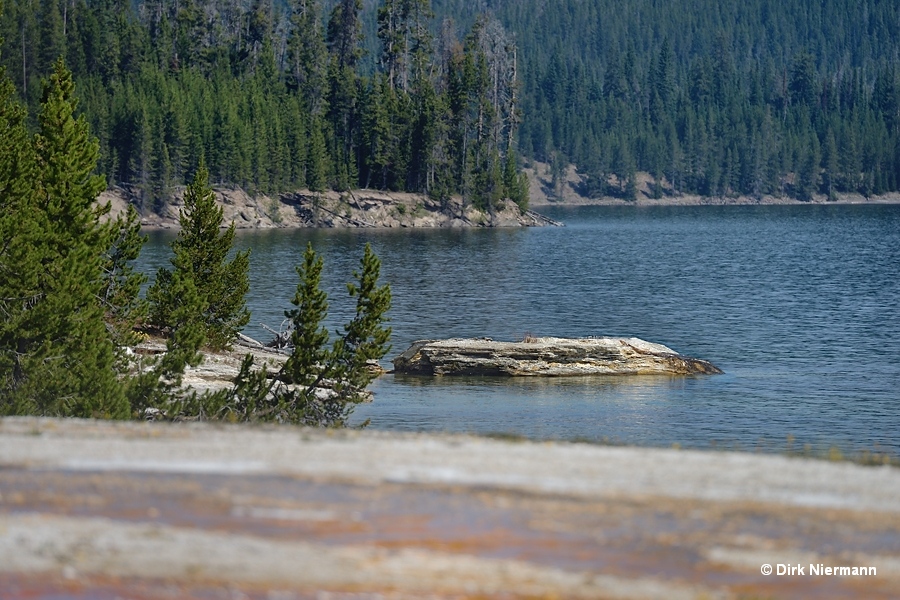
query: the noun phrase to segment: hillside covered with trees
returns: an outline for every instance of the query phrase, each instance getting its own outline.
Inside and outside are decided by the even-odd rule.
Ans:
[[[654,192],[701,194],[706,196],[782,194],[805,200],[815,193],[859,192],[868,195],[900,190],[900,4],[891,0],[869,0],[864,2],[787,0],[701,0],[662,2],[647,0],[561,0],[553,3],[528,0],[517,2],[485,2],[516,36],[522,67],[520,153],[556,165],[556,169],[571,161],[589,178],[584,194],[634,197],[634,171],[645,171],[666,183]],[[463,0],[446,0],[448,14],[465,10]]]
[[[168,200],[170,187],[184,182],[203,157],[214,183],[238,185],[252,191],[275,192],[301,188],[317,190],[367,187],[428,193],[441,199],[457,193],[483,208],[503,197],[525,202],[526,184],[517,174],[513,140],[517,124],[515,46],[496,20],[481,18],[459,39],[454,31],[436,37],[427,0],[387,0],[370,16],[376,25],[380,69],[375,74],[363,74],[363,8],[360,0],[342,0],[325,8],[318,0],[303,0],[275,8],[270,2],[170,1],[133,3],[101,0],[13,0],[7,4],[0,31],[5,41],[2,56],[9,73],[31,107],[37,106],[41,80],[57,56],[64,56],[76,79],[82,109],[101,145],[100,169],[110,183],[138,190],[150,205]]]
[[[654,176],[653,194],[832,196],[845,191],[872,195],[900,189],[900,5],[893,1],[709,0],[658,2],[651,0],[495,0],[363,0],[273,2],[269,0],[7,0],[0,27],[4,41],[1,58],[30,107],[39,102],[40,82],[57,56],[64,55],[75,76],[83,110],[101,144],[100,169],[109,182],[139,191],[149,205],[167,200],[170,187],[183,183],[203,155],[213,182],[264,192],[359,187],[423,192],[439,198],[459,194],[482,207],[505,195],[525,201],[516,155],[552,163],[558,174],[571,161],[584,177],[583,194],[634,198],[638,170]]]

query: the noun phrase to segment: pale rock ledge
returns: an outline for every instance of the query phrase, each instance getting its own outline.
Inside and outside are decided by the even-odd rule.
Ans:
[[[472,339],[423,340],[414,342],[406,351],[393,360],[395,374],[498,376],[578,376],[601,375],[677,375],[718,374],[723,372],[707,361],[686,357],[665,346],[634,338],[616,338],[606,337],[573,339],[567,338],[544,337],[527,339],[520,342],[500,342],[488,338]]]

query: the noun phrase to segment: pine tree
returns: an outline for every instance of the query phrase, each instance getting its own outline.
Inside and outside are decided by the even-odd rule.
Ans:
[[[328,309],[327,296],[320,288],[323,261],[309,244],[297,272],[300,279],[292,303],[296,308],[284,313],[291,320],[293,352],[281,369],[270,382],[264,369],[254,372],[252,356],[246,357],[233,389],[207,401],[207,413],[216,412],[241,420],[262,420],[297,423],[312,426],[341,427],[346,425],[355,405],[369,397],[366,388],[376,376],[369,363],[383,357],[389,350],[390,327],[384,327],[391,302],[389,285],[378,285],[380,262],[367,243],[361,263],[361,272],[355,272],[356,283],[348,283],[348,292],[357,299],[356,315],[344,328],[344,333],[328,349],[329,333],[322,325]]]
[[[139,358],[136,366],[136,373],[125,381],[126,393],[134,416],[148,417],[147,409],[155,410],[154,415],[167,418],[178,418],[194,407],[184,405],[190,403],[196,405],[197,397],[194,393],[186,394],[180,389],[185,366],[198,366],[203,356],[198,352],[206,339],[207,327],[200,317],[207,305],[200,295],[190,272],[175,269],[166,281],[166,293],[179,300],[171,304],[167,319],[171,333],[166,341],[166,351],[161,357],[144,362]]]
[[[330,147],[333,170],[332,187],[342,190],[357,186],[358,176],[354,148],[356,143],[359,76],[355,69],[362,54],[361,43],[362,33],[359,15],[362,9],[361,0],[340,0],[332,10],[328,24],[326,42],[330,56],[328,73],[329,87],[328,104],[330,129],[332,136]]]
[[[355,317],[344,328],[344,336],[336,341],[333,352],[337,363],[336,375],[337,381],[346,382],[352,394],[363,391],[375,376],[367,367],[370,360],[378,360],[388,352],[391,328],[384,325],[387,320],[387,313],[391,304],[391,295],[390,288],[387,284],[379,286],[378,281],[380,274],[380,261],[367,242],[360,264],[360,270],[353,273],[357,283],[347,283],[350,296],[357,299]]]
[[[287,42],[287,59],[288,63],[287,74],[291,88],[297,90],[310,114],[317,115],[322,111],[326,90],[327,57],[324,40],[321,35],[321,8],[318,0],[294,0],[290,19],[291,29]]]
[[[324,192],[328,183],[327,179],[329,170],[329,164],[325,139],[322,129],[322,124],[320,119],[313,119],[310,128],[310,136],[308,152],[306,158],[306,183],[310,190],[318,192]]]
[[[314,250],[310,242],[304,254],[302,265],[296,268],[299,280],[295,296],[291,301],[297,308],[285,312],[285,316],[290,319],[292,328],[291,342],[294,350],[281,371],[283,379],[286,383],[307,387],[315,387],[326,373],[326,368],[329,358],[328,342],[329,334],[322,324],[327,315],[328,304],[327,295],[320,287],[324,260]]]
[[[163,268],[158,271],[156,280],[148,291],[148,299],[151,304],[151,323],[161,328],[176,332],[180,324],[174,320],[182,300],[175,288],[176,276],[192,281],[201,300],[202,310],[193,316],[203,325],[206,343],[213,348],[225,347],[236,337],[237,333],[249,320],[250,314],[246,307],[245,297],[249,289],[249,250],[237,253],[231,261],[227,260],[232,249],[235,230],[233,222],[224,233],[219,231],[223,216],[222,209],[216,205],[214,193],[208,184],[208,171],[201,165],[184,194],[184,208],[180,214],[181,230],[172,245],[174,255],[172,259],[173,271]]]
[[[124,418],[129,416],[129,408],[115,370],[116,359],[113,343],[104,321],[104,310],[99,299],[103,285],[103,255],[109,245],[111,228],[98,222],[103,211],[93,209],[93,202],[105,185],[103,179],[93,174],[98,156],[98,142],[89,135],[85,117],[75,118],[76,103],[71,75],[60,58],[45,88],[33,152],[34,187],[30,190],[13,182],[13,189],[30,191],[30,195],[16,197],[12,215],[19,227],[6,241],[18,250],[4,257],[3,269],[15,274],[13,296],[4,295],[5,324],[3,336],[5,404],[2,411],[23,414]],[[15,159],[21,175],[28,163],[24,148]],[[13,130],[12,143],[21,142],[21,129]]]
[[[33,146],[25,125],[26,111],[15,100],[15,88],[5,75],[5,69],[0,68],[0,128],[4,133],[0,138],[0,240],[4,240],[0,247],[0,400],[0,413],[8,414],[17,410],[11,399],[28,375],[28,352],[37,340],[22,329],[29,316],[29,307],[40,300],[39,269],[41,257],[39,241],[43,230],[33,207],[35,171]]]
[[[518,205],[523,212],[528,209],[529,198],[528,181],[527,176],[523,173],[519,172],[515,153],[511,148],[507,154],[504,164],[503,180],[506,196]]]
[[[115,336],[116,345],[120,347],[130,344],[133,340],[133,329],[145,319],[148,313],[147,303],[139,295],[141,288],[147,280],[147,276],[135,270],[132,264],[138,257],[147,237],[140,234],[141,226],[137,212],[133,206],[129,204],[126,213],[118,217],[114,222],[113,229],[114,235],[110,245],[104,256],[103,267],[104,280],[100,295],[100,301],[105,310],[105,320],[110,325]]]
[[[820,180],[820,169],[821,155],[819,142],[814,132],[809,135],[808,141],[804,146],[803,153],[800,160],[797,189],[797,197],[802,200],[807,201],[811,200],[818,187]]]
[[[830,201],[836,200],[836,185],[839,172],[837,145],[833,131],[829,130],[826,139],[825,149],[823,160],[824,167],[823,182],[824,191]]]

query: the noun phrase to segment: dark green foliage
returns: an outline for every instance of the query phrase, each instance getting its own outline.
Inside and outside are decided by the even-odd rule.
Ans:
[[[21,77],[26,100],[33,101],[36,78],[48,56],[67,54],[75,65],[83,101],[81,107],[101,142],[100,173],[142,197],[142,210],[163,211],[174,189],[191,174],[190,167],[205,159],[214,183],[240,186],[252,192],[273,193],[307,187],[315,191],[371,186],[385,189],[433,193],[443,198],[455,193],[487,207],[506,188],[497,186],[495,152],[502,172],[518,125],[515,45],[496,20],[479,19],[462,46],[448,28],[437,50],[433,41],[433,16],[429,0],[390,0],[376,6],[356,0],[333,1],[295,0],[286,6],[261,0],[225,9],[206,0],[162,1],[151,4],[92,1],[61,4],[56,0],[35,1],[14,0],[12,13],[0,19],[0,31],[8,34],[4,57]],[[453,46],[479,69],[464,80],[462,113],[451,114],[448,93],[450,73],[444,59]],[[380,63],[377,74],[368,69],[376,61]]]
[[[194,164],[205,158],[213,181],[262,192],[366,186],[428,193],[443,199],[454,193],[489,209],[497,194],[495,157],[499,157],[505,195],[512,194],[505,173],[508,151],[548,163],[559,155],[578,165],[587,193],[637,197],[634,172],[651,173],[650,194],[760,195],[895,191],[900,189],[900,38],[896,34],[900,4],[883,0],[867,3],[789,0],[654,2],[647,0],[563,0],[549,4],[532,1],[492,3],[492,18],[477,14],[484,3],[442,0],[331,1],[301,0],[275,5],[261,0],[225,8],[208,0],[132,3],[105,1],[10,0],[0,25],[4,42],[2,58],[33,114],[39,102],[39,81],[50,61],[65,53],[79,83],[82,109],[101,143],[100,171],[111,181],[143,194],[144,209],[160,209]],[[798,146],[815,136],[822,161],[813,166]],[[800,175],[818,168],[822,188],[799,185]],[[829,130],[834,134],[838,160],[827,152]]]
[[[373,376],[367,365],[370,360],[379,360],[391,349],[388,343],[392,329],[384,326],[391,303],[391,293],[388,285],[379,286],[378,281],[380,274],[380,261],[367,243],[360,263],[360,270],[353,273],[356,283],[350,282],[347,286],[350,296],[357,299],[355,316],[344,328],[344,335],[335,342],[333,356],[336,363],[335,379],[347,383],[351,391],[362,390],[371,382]]]
[[[529,183],[526,175],[520,172],[516,163],[516,155],[514,151],[510,150],[507,154],[504,165],[503,178],[503,183],[505,190],[505,196],[515,202],[519,207],[523,211],[528,209],[529,197]]]
[[[222,209],[216,205],[215,196],[208,184],[208,175],[205,167],[201,165],[184,194],[184,208],[180,214],[181,230],[172,245],[174,256],[171,260],[174,270],[160,269],[155,282],[147,292],[151,307],[151,321],[155,326],[172,331],[195,321],[201,324],[206,342],[211,348],[226,347],[249,320],[245,297],[249,289],[249,250],[237,253],[230,261],[228,256],[232,249],[235,230],[233,222],[225,232],[219,232],[222,221]],[[194,286],[198,299],[190,311],[184,312],[185,294],[181,288],[186,285]]]
[[[286,382],[303,386],[313,386],[322,375],[328,358],[327,344],[329,339],[329,333],[322,325],[327,313],[327,295],[320,288],[323,259],[314,252],[310,242],[305,252],[302,265],[296,268],[300,280],[294,297],[291,301],[297,308],[285,312],[285,316],[291,320],[292,330],[291,342],[295,350],[281,371]]]
[[[389,350],[390,328],[384,327],[391,301],[389,285],[379,286],[380,262],[367,243],[359,272],[354,273],[357,282],[348,284],[349,294],[357,299],[356,316],[344,327],[344,331],[329,350],[327,346],[329,335],[322,325],[327,312],[327,297],[319,287],[323,262],[309,244],[302,264],[297,270],[300,281],[292,302],[297,308],[285,313],[292,321],[294,350],[278,377],[287,386],[279,387],[274,396],[281,419],[321,426],[341,426],[345,424],[355,404],[366,399],[365,389],[374,377],[368,363],[383,357]]]
[[[148,314],[147,302],[139,297],[139,292],[147,279],[146,275],[135,271],[132,264],[138,257],[147,238],[139,233],[141,227],[137,211],[130,204],[125,214],[120,216],[113,222],[112,233],[112,240],[105,255],[103,264],[104,280],[100,295],[100,300],[105,310],[105,319],[115,334],[115,342],[117,346],[131,345],[134,341],[133,328],[143,323]]]
[[[193,279],[188,272],[176,269],[167,281],[166,293],[179,300],[172,303],[168,314],[170,333],[166,341],[166,351],[160,358],[147,360],[137,356],[136,373],[126,381],[126,392],[134,417],[147,417],[147,409],[158,411],[155,415],[172,419],[193,414],[192,408],[196,408],[197,396],[194,392],[185,393],[180,390],[183,372],[187,365],[196,366],[202,358],[199,350],[206,340],[207,325],[198,317],[206,306],[198,291]]]
[[[338,427],[345,426],[355,405],[367,398],[366,388],[376,376],[369,362],[380,360],[389,350],[390,328],[385,326],[391,302],[389,285],[378,285],[380,262],[367,243],[360,265],[361,271],[353,273],[356,281],[348,284],[348,292],[357,300],[355,317],[344,327],[344,332],[328,348],[329,334],[322,324],[327,314],[327,296],[320,288],[323,261],[309,244],[297,272],[300,280],[292,303],[296,308],[285,313],[292,323],[292,354],[278,373],[269,373],[266,369],[254,370],[251,355],[245,358],[234,388],[199,400],[203,407],[193,409],[222,419],[289,422],[317,426]]]
[[[45,87],[38,122],[38,134],[28,141],[23,126],[24,113],[10,102],[10,86],[4,81],[0,91],[5,133],[0,139],[0,185],[6,189],[2,195],[0,276],[0,379],[3,413],[92,417],[125,418],[130,411],[115,371],[116,359],[114,344],[104,321],[105,311],[99,299],[105,285],[103,257],[110,245],[112,228],[100,224],[101,211],[92,208],[93,201],[105,185],[101,177],[93,175],[98,149],[96,140],[90,136],[84,118],[75,118],[74,88],[70,74],[60,59]]]

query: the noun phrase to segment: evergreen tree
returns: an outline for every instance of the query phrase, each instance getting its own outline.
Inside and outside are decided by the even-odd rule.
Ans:
[[[322,324],[327,315],[328,306],[326,293],[320,288],[323,259],[314,250],[310,242],[303,256],[303,263],[296,268],[299,280],[295,296],[291,301],[297,308],[285,312],[285,316],[290,319],[292,328],[291,340],[294,350],[282,369],[281,373],[285,382],[307,388],[316,386],[327,373],[326,366],[329,360],[328,340],[329,334]]]
[[[344,190],[356,186],[357,167],[354,150],[358,142],[357,111],[359,87],[356,67],[363,53],[361,47],[362,32],[359,16],[362,7],[361,0],[340,0],[333,9],[328,23],[326,42],[330,55],[328,76],[329,82],[329,94],[328,98],[329,120],[333,137],[330,145],[332,166],[334,170],[332,185],[335,189]]]
[[[199,350],[206,340],[207,327],[201,317],[207,305],[198,290],[191,273],[176,268],[167,279],[165,293],[178,300],[170,304],[167,316],[167,325],[171,332],[166,341],[166,351],[161,357],[145,362],[140,357],[135,366],[136,372],[126,380],[126,394],[134,416],[141,417],[153,416],[173,419],[182,416],[197,416],[199,406],[196,393],[186,393],[181,390],[182,378],[186,366],[197,366],[203,358]]]
[[[297,269],[299,281],[292,303],[296,308],[285,313],[291,321],[293,350],[291,356],[270,382],[264,369],[253,373],[251,356],[246,357],[233,389],[208,401],[207,413],[215,412],[243,420],[263,420],[296,423],[315,426],[344,427],[355,405],[368,397],[366,389],[376,375],[369,363],[383,357],[389,350],[390,328],[384,326],[391,301],[389,285],[378,285],[380,262],[367,243],[361,263],[361,272],[354,273],[357,283],[348,283],[349,294],[357,299],[356,315],[344,328],[344,333],[328,348],[329,334],[322,325],[327,313],[327,297],[320,287],[323,262],[309,244],[304,254],[303,262]]]
[[[26,111],[15,101],[15,90],[2,68],[0,72],[0,128],[4,133],[0,138],[0,240],[4,240],[0,247],[0,399],[0,413],[8,414],[16,410],[11,399],[30,374],[28,352],[39,342],[36,331],[33,335],[23,329],[30,316],[29,306],[40,301],[40,276],[41,246],[37,244],[42,234],[42,228],[33,206],[34,198],[33,184],[35,179],[34,150],[25,125]]]
[[[117,347],[123,347],[133,342],[133,328],[144,321],[148,313],[147,303],[138,296],[142,286],[147,280],[147,276],[134,270],[133,263],[138,257],[147,238],[140,234],[141,225],[137,212],[133,206],[129,205],[125,214],[120,216],[114,221],[112,241],[104,256],[103,267],[103,286],[100,293],[100,301],[105,310],[105,320],[111,326]]]
[[[345,326],[343,336],[336,341],[333,349],[334,375],[338,383],[338,391],[358,400],[358,396],[375,377],[368,365],[369,361],[381,359],[390,349],[389,343],[391,328],[385,326],[388,311],[391,305],[391,294],[389,285],[378,285],[381,263],[367,242],[360,263],[360,270],[353,273],[356,283],[347,283],[349,295],[356,298],[356,310],[354,318]]]
[[[206,343],[214,348],[226,347],[249,320],[245,297],[249,289],[249,251],[239,252],[229,261],[228,256],[232,250],[235,228],[233,223],[223,233],[219,230],[222,223],[222,209],[216,205],[214,193],[208,184],[208,171],[201,165],[184,194],[184,208],[180,214],[181,230],[172,245],[174,256],[172,260],[173,270],[162,268],[158,271],[156,280],[148,291],[148,299],[151,305],[151,323],[161,328],[175,331],[190,319],[179,321],[176,317],[183,300],[177,289],[178,279],[190,280],[200,297],[199,310],[192,316],[203,325]]]
[[[528,179],[526,174],[519,172],[515,153],[511,148],[507,154],[504,165],[503,180],[506,196],[518,205],[520,209],[524,211],[528,209],[529,198]]]
[[[839,174],[837,145],[833,131],[829,130],[826,138],[826,142],[824,150],[823,163],[824,167],[823,182],[824,192],[827,196],[829,200],[835,200],[837,178]]]
[[[322,124],[320,119],[314,119],[311,125],[309,148],[306,163],[306,182],[310,190],[318,192],[322,192],[326,189],[328,181],[329,164],[325,139],[322,129]]]
[[[15,281],[6,283],[2,311],[5,317],[2,338],[5,398],[3,412],[21,414],[124,418],[130,411],[115,371],[115,350],[104,320],[104,310],[99,299],[103,285],[103,256],[110,243],[110,228],[99,223],[102,211],[93,209],[93,202],[105,185],[102,178],[92,174],[97,162],[98,143],[90,137],[84,117],[75,118],[76,103],[71,75],[59,59],[45,88],[30,167],[25,144],[5,155],[4,175],[14,175],[9,183],[13,212],[5,217],[15,219],[17,227],[5,241],[17,250],[5,254],[2,267]],[[3,136],[3,143],[22,143],[21,114],[13,110],[7,113],[14,126],[11,137]],[[17,179],[27,173],[34,177],[33,189]]]
[[[296,88],[306,107],[312,115],[317,115],[321,112],[326,90],[327,55],[324,41],[322,37],[321,8],[318,0],[295,0],[290,18],[291,28],[287,43],[288,76],[291,87]]]
[[[820,181],[820,169],[821,155],[819,143],[814,133],[809,136],[809,141],[804,146],[803,154],[800,160],[797,188],[797,197],[802,200],[806,201],[811,200],[813,195],[817,189]]]

